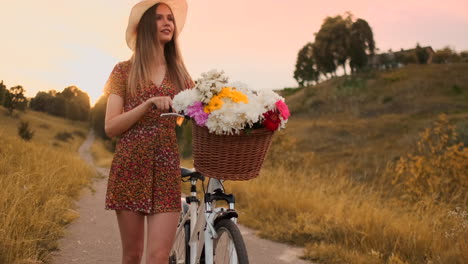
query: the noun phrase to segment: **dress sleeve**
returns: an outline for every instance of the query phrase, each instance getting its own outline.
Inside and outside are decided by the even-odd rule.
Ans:
[[[122,65],[122,63],[117,63],[114,67],[104,87],[104,93],[107,97],[110,94],[114,94],[118,95],[123,98],[125,98],[126,93],[127,81],[127,77]]]

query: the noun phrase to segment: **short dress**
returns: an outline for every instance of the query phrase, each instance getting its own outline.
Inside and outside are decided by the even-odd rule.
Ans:
[[[181,208],[180,163],[175,128],[176,122],[174,117],[160,117],[161,111],[152,108],[128,130],[121,135],[117,143],[109,175],[105,204],[105,209],[112,210],[126,210],[148,214],[153,214],[167,212],[179,212]],[[124,112],[129,111],[154,96],[167,96],[174,97],[176,91],[168,78],[167,73],[159,87],[150,82],[142,88],[137,89],[137,96],[132,97],[126,91],[128,77],[131,65],[131,60],[118,63],[112,71],[104,89],[105,94],[116,94],[124,98]]]

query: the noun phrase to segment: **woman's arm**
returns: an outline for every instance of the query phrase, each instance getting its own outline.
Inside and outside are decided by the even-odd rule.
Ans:
[[[172,101],[170,97],[153,97],[138,106],[127,112],[123,112],[124,99],[118,95],[114,94],[110,94],[108,98],[106,111],[105,122],[105,130],[106,134],[110,137],[114,137],[119,135],[131,128],[148,110],[153,104],[159,109],[165,111],[169,110],[172,105]]]

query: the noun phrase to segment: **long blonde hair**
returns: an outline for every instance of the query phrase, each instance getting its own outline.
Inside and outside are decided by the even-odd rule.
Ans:
[[[174,20],[174,36],[170,42],[166,43],[163,51],[159,42],[156,26],[155,28],[156,14],[156,10],[159,4],[156,4],[147,10],[141,18],[138,26],[135,50],[131,58],[131,68],[129,73],[128,84],[127,86],[131,96],[136,96],[138,86],[143,87],[151,79],[150,77],[154,70],[155,65],[154,61],[157,56],[163,55],[166,61],[167,73],[170,80],[175,87],[176,91],[180,91],[185,89],[189,83],[191,79],[183,61],[175,34],[177,25]]]

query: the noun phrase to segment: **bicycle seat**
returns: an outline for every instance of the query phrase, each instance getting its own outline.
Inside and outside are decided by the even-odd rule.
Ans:
[[[193,178],[191,177],[199,179],[203,181],[205,180],[205,177],[194,169],[190,169],[182,167],[180,167],[181,173],[181,177],[184,178],[188,177]]]

